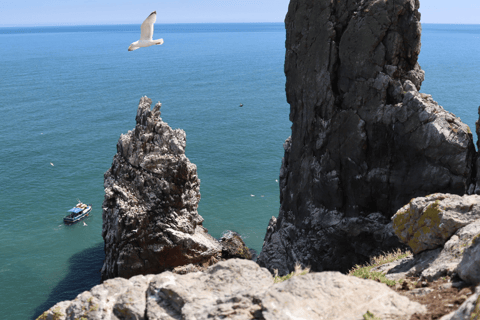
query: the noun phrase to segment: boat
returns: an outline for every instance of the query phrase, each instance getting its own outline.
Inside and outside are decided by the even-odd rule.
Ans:
[[[85,204],[80,201],[79,201],[77,205],[68,211],[68,212],[72,212],[63,218],[65,224],[73,224],[83,219],[88,216],[92,209],[92,205],[90,204]]]

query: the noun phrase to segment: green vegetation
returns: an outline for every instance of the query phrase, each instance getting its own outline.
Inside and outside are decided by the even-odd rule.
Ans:
[[[301,265],[297,262],[295,265],[294,271],[284,276],[279,276],[278,274],[278,270],[276,269],[274,269],[274,283],[279,283],[289,279],[295,276],[305,275],[305,274],[309,273],[310,269],[309,267],[303,269]]]
[[[58,320],[65,315],[61,312],[61,311],[60,307],[56,307],[55,309],[51,310],[53,318],[51,319],[56,320]],[[45,320],[48,318],[49,312],[50,311],[46,311],[35,320]]]
[[[470,320],[480,320],[480,294],[476,301],[475,306],[470,316]]]
[[[384,283],[390,286],[394,286],[397,282],[394,280],[390,280],[386,278],[384,273],[375,271],[370,271],[374,268],[382,265],[388,263],[405,258],[413,254],[409,251],[404,251],[397,249],[396,251],[371,258],[370,263],[364,266],[356,265],[349,273],[350,276],[354,276],[365,279],[369,279]]]
[[[374,315],[374,314],[367,310],[367,311],[363,316],[364,320],[382,320]]]

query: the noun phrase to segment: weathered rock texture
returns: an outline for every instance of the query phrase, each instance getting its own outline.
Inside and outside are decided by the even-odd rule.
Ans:
[[[464,280],[469,283],[472,283],[478,285],[480,284],[480,230],[473,239],[469,242],[469,246],[466,247],[463,253],[462,260],[459,264],[457,268],[458,275]]]
[[[346,276],[336,272],[327,272],[297,276],[279,284],[275,284],[270,273],[252,261],[232,259],[210,266],[206,272],[198,272],[182,275],[166,272],[157,275],[135,276],[128,280],[119,278],[109,280],[79,295],[72,301],[64,301],[57,304],[43,314],[39,319],[49,320],[78,319],[82,317],[93,320],[98,319],[147,319],[151,320],[190,319],[265,319],[269,320],[306,319],[363,319],[363,315],[369,312],[382,319],[407,319],[414,313],[425,313],[425,307],[398,294],[383,284],[373,281]]]
[[[374,271],[385,273],[387,278],[394,280],[402,279],[406,277],[420,277],[425,280],[432,281],[445,276],[453,276],[458,273],[463,280],[467,282],[472,282],[469,277],[480,277],[479,271],[475,264],[480,262],[476,256],[471,254],[473,241],[480,233],[480,220],[477,220],[457,230],[442,246],[436,249],[426,250],[412,256],[372,269]],[[460,269],[462,263],[465,267],[465,273],[461,274]]]
[[[373,271],[382,272],[389,278],[397,280],[407,277],[419,277],[429,281],[433,281],[441,277],[458,275],[461,279],[468,283],[480,284],[480,243],[478,239],[480,235],[480,196],[474,195],[433,194],[428,196],[412,199],[409,204],[401,208],[393,217],[393,227],[400,240],[410,247],[414,255],[397,261],[374,268]]]
[[[312,267],[314,271],[333,270],[347,271],[353,264],[365,262],[368,257],[400,245],[389,224],[390,217],[412,198],[437,192],[464,194],[473,184],[475,174],[473,168],[475,152],[470,129],[452,114],[446,111],[429,96],[418,92],[425,75],[416,61],[420,52],[421,27],[418,0],[352,0],[331,1],[291,0],[285,22],[287,35],[285,68],[287,100],[291,105],[292,136],[284,143],[285,153],[280,172],[281,205],[278,219],[273,218],[269,224],[263,248],[258,260],[260,264],[284,274],[292,270],[296,261]]]
[[[414,254],[421,252],[428,249],[434,249],[443,246],[448,239],[459,229],[480,218],[480,195],[464,195],[463,197],[456,195],[438,193],[413,199],[393,216],[393,229],[402,242],[409,246]]]
[[[478,153],[477,152],[476,167],[476,184],[475,188],[473,192],[476,194],[480,194],[480,157]],[[475,126],[476,124],[477,144],[477,150],[479,150],[480,152],[480,118],[476,121]],[[478,114],[480,117],[480,106],[478,109]]]
[[[241,237],[238,233],[231,231],[226,231],[219,240],[222,247],[222,259],[241,258],[251,260],[253,256],[249,248],[246,246]]]
[[[144,96],[140,101],[136,117],[135,129],[121,136],[117,145],[117,153],[114,157],[112,166],[105,174],[104,179],[105,197],[103,205],[103,228],[102,233],[105,243],[105,261],[102,270],[102,278],[106,279],[118,276],[128,278],[134,275],[162,272],[180,265],[204,263],[217,258],[221,253],[222,249],[218,242],[208,234],[206,229],[202,227],[203,218],[197,212],[198,203],[200,198],[199,181],[195,165],[191,163],[185,155],[186,139],[185,132],[180,129],[172,130],[160,117],[160,102],[151,110],[151,100]]]

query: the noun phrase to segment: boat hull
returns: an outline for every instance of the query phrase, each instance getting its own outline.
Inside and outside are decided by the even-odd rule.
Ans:
[[[73,224],[80,221],[88,216],[92,209],[92,206],[90,205],[80,213],[72,217],[71,215],[64,217],[63,222],[68,225]]]

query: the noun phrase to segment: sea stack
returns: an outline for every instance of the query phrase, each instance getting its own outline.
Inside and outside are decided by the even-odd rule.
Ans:
[[[202,225],[203,219],[197,212],[198,203],[200,199],[200,181],[197,175],[197,167],[185,156],[186,134],[182,129],[172,130],[160,117],[160,102],[151,110],[152,99],[141,97],[137,113],[135,129],[126,134],[122,134],[117,144],[117,154],[114,156],[112,166],[104,175],[105,198],[103,204],[103,228],[102,233],[105,243],[105,261],[101,271],[103,280],[116,277],[130,278],[135,275],[157,273],[190,263],[197,264],[208,264],[215,261],[221,255],[222,247],[207,231]]]
[[[393,232],[390,219],[395,212],[413,198],[437,192],[463,194],[475,190],[475,150],[470,129],[455,116],[438,105],[431,96],[419,92],[425,74],[416,61],[420,52],[421,25],[418,0],[374,0],[332,1],[291,0],[286,18],[286,52],[285,67],[287,100],[291,107],[292,134],[284,144],[285,153],[280,172],[280,210],[278,218],[271,218],[258,263],[272,270],[278,268],[280,275],[292,271],[296,262],[309,266],[315,271],[332,270],[347,271],[354,265],[367,261],[369,257],[401,245]]]

